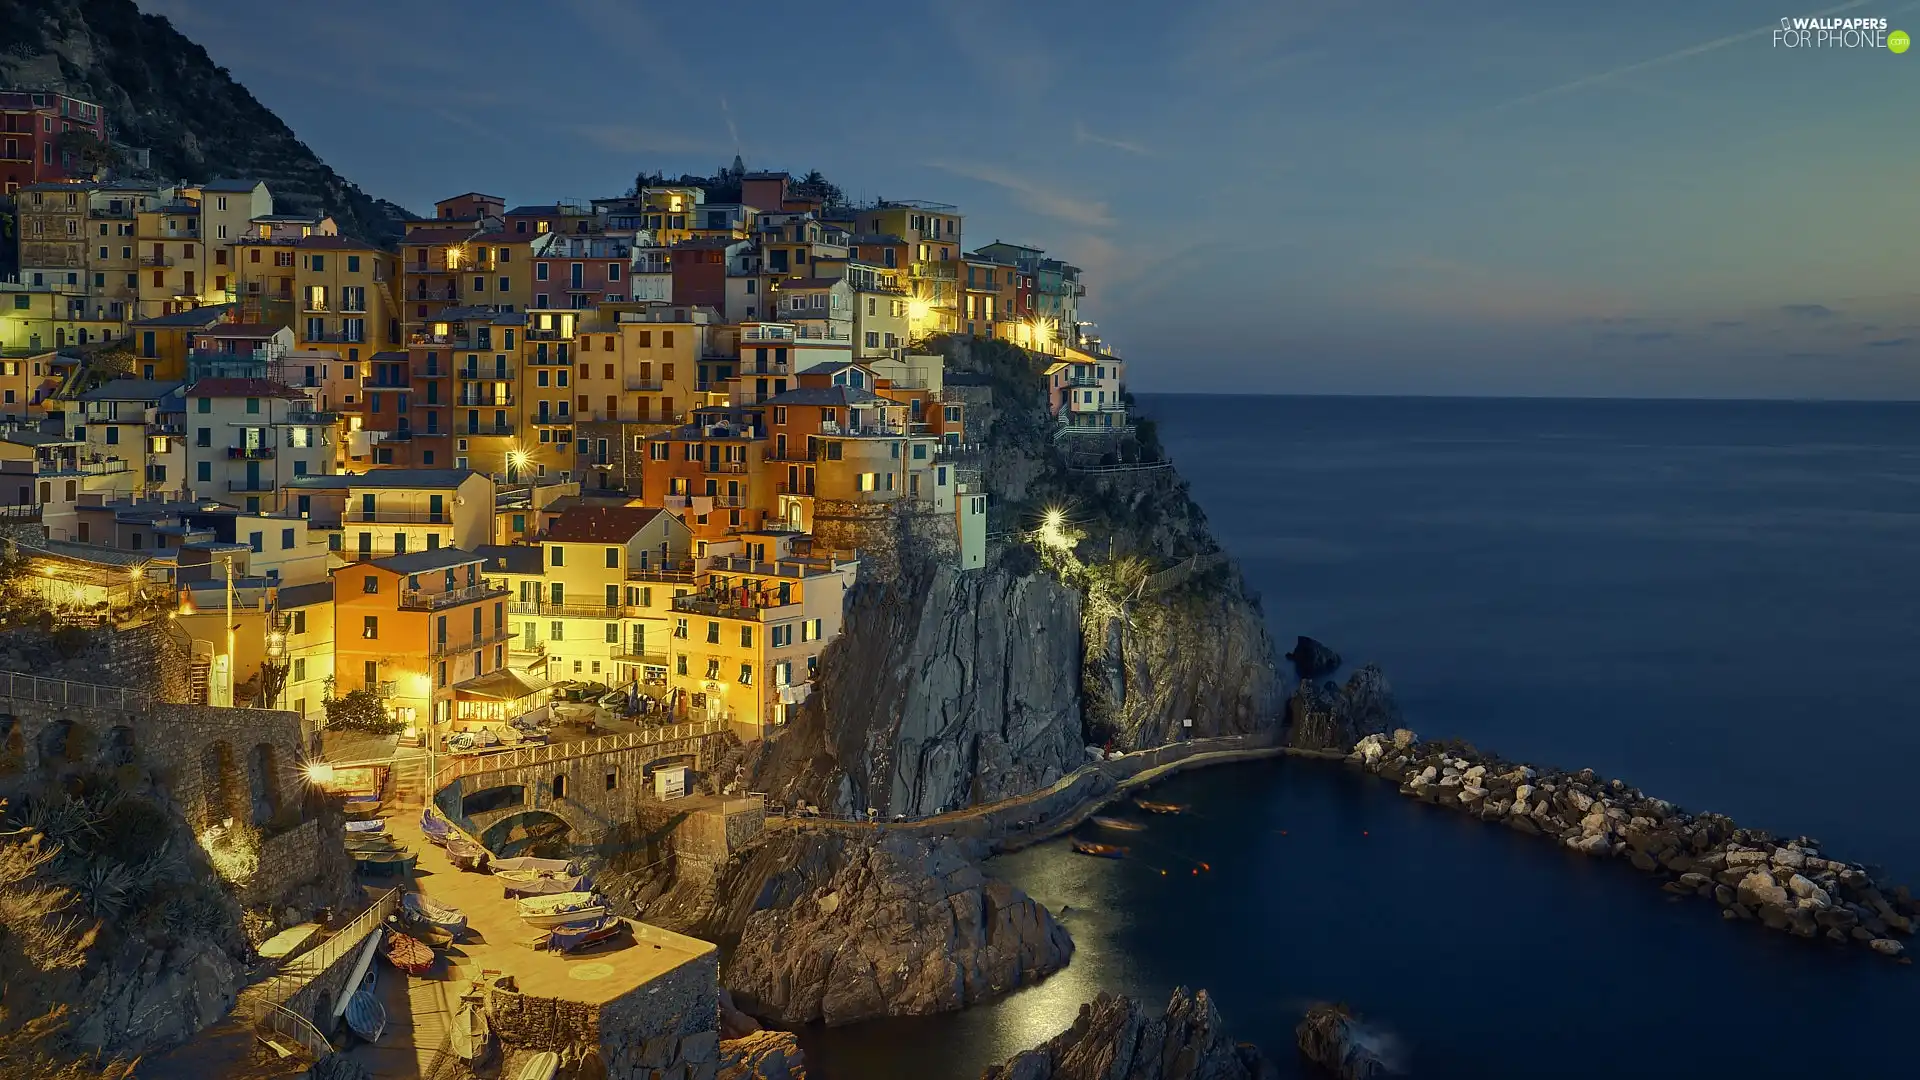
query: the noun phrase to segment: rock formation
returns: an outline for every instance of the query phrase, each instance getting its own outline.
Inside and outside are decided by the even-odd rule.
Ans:
[[[807,1073],[797,1039],[792,1033],[781,1031],[760,1031],[734,1039],[720,1042],[720,1062],[715,1080],[806,1080]]]
[[[1184,987],[1176,989],[1163,1014],[1157,1017],[1130,999],[1104,993],[1082,1008],[1072,1027],[1043,1045],[986,1070],[982,1080],[1262,1080],[1279,1076],[1277,1069],[1253,1046],[1231,1041],[1221,1029],[1221,1020],[1205,990],[1189,995]]]
[[[1287,703],[1288,719],[1287,745],[1302,749],[1331,750],[1348,748],[1361,736],[1388,731],[1399,722],[1400,712],[1388,682],[1377,666],[1369,664],[1354,672],[1343,686],[1329,681],[1317,684],[1310,680],[1303,680]]]
[[[1286,654],[1286,659],[1293,663],[1297,677],[1303,682],[1325,678],[1333,674],[1342,664],[1341,656],[1319,641],[1307,636],[1298,636],[1294,650]]]
[[[918,1015],[955,1009],[1024,986],[1065,965],[1072,951],[1071,939],[1046,910],[1015,887],[983,874],[975,861],[980,853],[957,841],[919,839],[901,834],[791,828],[759,845],[745,864],[731,869],[719,894],[727,900],[708,929],[724,937],[737,924],[737,942],[722,978],[739,1009],[777,1024],[843,1023],[883,1016]]]
[[[1783,840],[1765,831],[1742,828],[1723,815],[1689,813],[1667,801],[1651,797],[1619,779],[1604,779],[1590,769],[1571,772],[1510,762],[1457,742],[1422,743],[1402,728],[1389,737],[1373,733],[1358,740],[1348,760],[1400,785],[1401,793],[1531,834],[1551,837],[1569,849],[1597,857],[1616,857],[1662,879],[1667,892],[1711,898],[1723,908],[1722,918],[1758,921],[1769,928],[1837,944],[1860,943],[1883,955],[1900,958],[1920,916],[1920,902],[1904,887],[1880,881],[1868,866],[1825,857],[1818,842],[1806,836]]]
[[[1388,1062],[1387,1041],[1384,1036],[1365,1027],[1345,1006],[1321,1004],[1309,1009],[1296,1029],[1296,1042],[1302,1055],[1327,1073],[1342,1080],[1375,1080],[1393,1071]]]

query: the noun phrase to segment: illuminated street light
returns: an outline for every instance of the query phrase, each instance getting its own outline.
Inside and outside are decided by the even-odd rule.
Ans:
[[[330,764],[318,762],[306,765],[304,769],[305,777],[308,782],[317,785],[322,785],[330,783],[335,779],[335,768]]]

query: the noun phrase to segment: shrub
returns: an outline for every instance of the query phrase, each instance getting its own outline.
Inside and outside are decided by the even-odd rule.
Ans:
[[[359,688],[339,698],[329,698],[324,703],[329,727],[366,732],[370,734],[396,734],[403,730],[404,725],[388,715],[383,699],[371,688]]]

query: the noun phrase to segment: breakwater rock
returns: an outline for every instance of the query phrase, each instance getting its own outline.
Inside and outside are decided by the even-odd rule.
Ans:
[[[885,1016],[921,1015],[953,1010],[1034,982],[1065,965],[1073,950],[1071,938],[1046,909],[1011,884],[984,875],[976,860],[982,852],[971,843],[874,831],[788,828],[756,845],[748,861],[730,868],[717,892],[723,905],[714,918],[723,938],[730,923],[739,927],[737,942],[722,979],[741,1011],[784,1026],[821,1022],[832,1025]]]
[[[1102,992],[1093,1002],[1083,1005],[1072,1027],[1050,1041],[987,1070],[982,1080],[1266,1080],[1279,1077],[1277,1069],[1252,1045],[1234,1042],[1223,1032],[1220,1018],[1206,990],[1191,994],[1183,986],[1175,990],[1163,1014],[1157,1016],[1133,1000]]]
[[[1375,1080],[1396,1070],[1389,1064],[1391,1039],[1365,1026],[1349,1009],[1342,1005],[1320,1004],[1309,1009],[1296,1029],[1296,1041],[1302,1055],[1328,1073],[1343,1080]]]
[[[1781,838],[1762,830],[1743,828],[1722,814],[1691,813],[1617,779],[1602,778],[1590,769],[1566,771],[1511,762],[1458,742],[1420,743],[1413,732],[1401,728],[1390,735],[1372,734],[1358,740],[1348,761],[1400,785],[1401,793],[1548,839],[1588,856],[1618,858],[1663,879],[1666,892],[1709,898],[1721,906],[1723,918],[1748,920],[1800,937],[1862,946],[1889,957],[1900,957],[1920,915],[1920,905],[1906,887],[1879,880],[1869,866],[1825,857],[1818,841],[1808,837]]]
[[[715,1080],[807,1080],[804,1056],[793,1033],[781,1031],[760,1031],[735,1039],[720,1041],[720,1060]]]
[[[1377,665],[1368,664],[1353,672],[1344,685],[1329,681],[1302,680],[1287,703],[1287,744],[1300,750],[1340,750],[1351,746],[1360,736],[1392,730],[1402,716],[1389,683]]]

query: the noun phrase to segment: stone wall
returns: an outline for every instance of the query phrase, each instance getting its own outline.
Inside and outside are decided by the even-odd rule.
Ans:
[[[653,767],[661,763],[692,758],[696,771],[713,758],[712,740],[724,737],[711,735],[650,744],[519,767],[504,767],[461,776],[436,797],[436,804],[464,828],[484,840],[487,829],[528,812],[543,812],[559,818],[571,828],[575,844],[597,844],[622,825],[634,821]],[[520,787],[524,793],[521,803],[499,809],[467,814],[461,801],[474,794],[500,787]],[[564,792],[556,793],[555,779],[564,778]],[[615,778],[612,788],[606,783],[609,773]]]
[[[764,802],[760,798],[727,800],[721,804],[699,806],[673,829],[673,851],[678,860],[696,860],[716,869],[743,845],[760,834],[764,827]]]
[[[620,997],[600,1005],[527,995],[495,989],[486,1002],[492,1029],[508,1047],[518,1051],[594,1049],[608,1080],[713,1080],[718,1064],[719,1012],[718,952],[711,948]],[[688,940],[645,924],[634,924],[635,949],[647,950],[671,937],[676,946]]]

